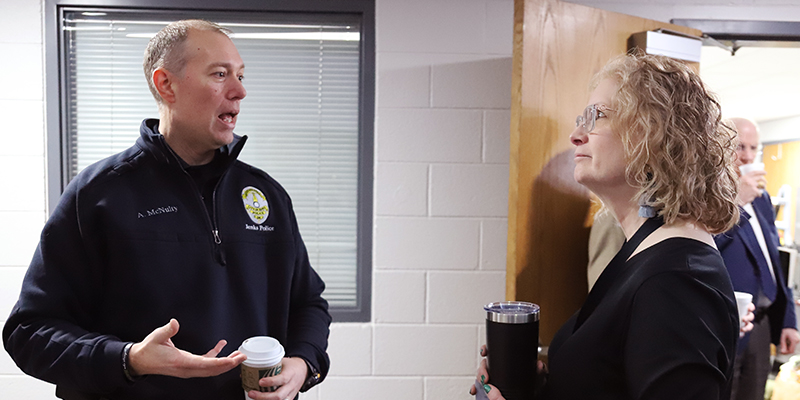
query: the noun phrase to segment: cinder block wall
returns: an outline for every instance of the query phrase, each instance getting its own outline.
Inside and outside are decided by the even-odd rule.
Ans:
[[[4,323],[17,298],[23,277],[34,251],[45,220],[45,166],[42,23],[42,2],[34,0],[0,0],[0,50],[3,60],[0,64],[0,76],[6,77],[0,84],[0,119],[4,122],[0,133],[0,247],[0,322]],[[4,350],[0,351],[0,397],[11,399],[42,399],[55,398],[52,385],[22,375]]]
[[[508,176],[508,143],[513,11],[513,0],[377,0],[377,76],[375,210],[372,322],[360,324],[333,324],[330,341],[331,373],[327,381],[302,397],[311,400],[365,399],[468,399],[467,390],[475,370],[478,345],[483,342],[481,304],[504,298]],[[16,299],[25,269],[35,248],[45,217],[42,0],[0,0],[0,52],[6,61],[0,64],[0,111],[5,129],[0,130],[0,188],[0,323],[6,318]],[[665,21],[674,18],[728,18],[800,21],[800,7],[790,0],[662,0],[581,2],[588,5]],[[54,399],[53,386],[22,375],[4,351],[0,351],[0,393],[7,399]]]
[[[504,299],[507,208],[513,0],[441,0],[377,1],[377,82],[375,216],[372,323],[333,325],[329,350],[333,362],[329,379],[315,391],[320,400],[353,399],[469,399],[468,391],[476,367],[478,346],[482,341],[482,304]]]

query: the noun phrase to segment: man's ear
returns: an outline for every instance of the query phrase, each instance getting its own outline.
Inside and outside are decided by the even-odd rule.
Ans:
[[[152,80],[157,92],[158,92],[164,102],[169,103],[175,103],[175,92],[174,88],[175,80],[175,76],[165,69],[163,68],[157,68],[153,73]]]

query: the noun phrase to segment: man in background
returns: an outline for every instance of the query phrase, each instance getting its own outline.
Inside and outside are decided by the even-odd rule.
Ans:
[[[607,210],[599,210],[594,216],[588,240],[588,265],[587,269],[588,289],[590,291],[608,264],[620,250],[626,240],[624,233],[618,222],[617,222],[612,213]]]
[[[753,330],[740,339],[736,358],[731,399],[742,400],[760,400],[764,398],[765,386],[770,370],[770,343],[774,343],[782,354],[793,353],[800,338],[797,328],[792,294],[781,271],[778,250],[779,242],[771,200],[766,190],[766,172],[761,169],[742,173],[739,167],[754,163],[760,142],[759,131],[753,121],[735,117],[732,121],[738,133],[736,168],[740,175],[738,199],[742,211],[740,222],[731,230],[715,237],[715,241],[728,269],[735,291],[752,293],[756,309]]]
[[[247,138],[233,135],[241,101],[245,96],[243,62],[226,29],[207,21],[189,20],[172,23],[155,35],[145,51],[144,68],[147,81],[159,107],[160,119],[145,119],[140,128],[140,137],[132,148],[87,167],[69,184],[45,226],[17,302],[3,330],[4,346],[23,372],[57,385],[56,395],[65,399],[242,399],[243,393],[237,367],[247,357],[235,350],[247,337],[268,335],[280,340],[286,350],[281,374],[259,380],[260,387],[279,387],[274,393],[248,392],[251,399],[290,399],[321,381],[328,371],[327,340],[331,318],[321,294],[325,286],[310,265],[288,194],[267,173],[236,160]],[[229,355],[217,358],[224,348]]]

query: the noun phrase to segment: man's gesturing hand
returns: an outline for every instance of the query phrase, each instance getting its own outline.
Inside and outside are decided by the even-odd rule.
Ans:
[[[215,347],[204,355],[195,355],[175,347],[170,339],[178,333],[179,325],[177,320],[171,319],[169,323],[156,329],[141,342],[133,345],[130,351],[130,371],[132,375],[150,375],[154,374],[171,376],[183,378],[216,376],[228,371],[242,363],[247,357],[236,351],[226,357],[216,358],[227,342],[221,339]]]

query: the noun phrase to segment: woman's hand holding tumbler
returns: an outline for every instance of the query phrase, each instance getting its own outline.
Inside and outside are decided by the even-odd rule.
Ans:
[[[488,363],[486,358],[487,354],[487,347],[485,344],[481,346],[480,353],[483,358],[478,368],[476,385],[471,386],[470,391],[469,391],[471,395],[475,395],[478,399],[501,400],[505,400],[501,393],[495,386],[488,384],[489,379],[488,368]],[[478,388],[476,387],[480,384],[482,387]]]
[[[470,387],[469,393],[476,396],[480,400],[486,399],[491,400],[505,400],[500,391],[494,386],[488,383],[489,379],[487,356],[488,354],[487,346],[485,344],[481,346],[480,353],[483,358],[478,368],[476,384]],[[537,360],[537,378],[543,384],[548,371],[546,366],[541,360]],[[542,388],[541,384],[536,387]],[[479,388],[481,392],[478,391]]]

